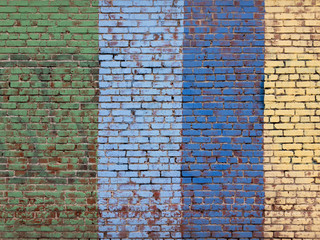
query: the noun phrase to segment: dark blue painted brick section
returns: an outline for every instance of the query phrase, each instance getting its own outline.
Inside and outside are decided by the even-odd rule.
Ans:
[[[264,28],[263,24],[264,10],[264,2],[259,0],[185,0],[185,16],[183,60],[183,163],[182,168],[183,204],[183,239],[246,239],[255,240],[262,239],[263,205],[264,198],[263,185],[263,142],[262,133],[263,105],[264,41]]]

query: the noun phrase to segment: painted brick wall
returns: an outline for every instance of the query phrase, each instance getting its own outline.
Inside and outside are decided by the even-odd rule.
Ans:
[[[106,239],[166,239],[181,238],[180,228],[181,216],[181,153],[180,149],[182,121],[181,98],[182,86],[183,0],[162,1],[158,0],[115,0],[111,1],[100,1],[101,10],[99,23],[101,52],[100,57],[101,64],[99,85],[101,89],[99,121],[99,164],[98,168],[99,184],[99,208],[101,212],[99,223],[100,237]]]
[[[183,154],[182,170],[183,186],[183,239],[190,239],[257,239],[262,237],[263,205],[262,127],[263,109],[263,91],[264,37],[263,28],[264,6],[263,1],[213,1],[187,0],[185,4],[185,36],[183,54]]]
[[[280,240],[319,240],[319,175],[319,92],[320,0],[39,0],[0,0],[0,239],[143,239]]]
[[[266,75],[265,90],[265,123],[264,127],[265,171],[265,239],[319,239],[320,234],[319,221],[319,198],[320,194],[319,183],[320,170],[319,165],[319,102],[319,44],[320,36],[319,31],[320,1],[305,1],[291,0],[285,1],[267,0],[265,21],[266,29],[266,54],[265,71]]]
[[[96,147],[98,111],[97,90],[99,64],[98,59],[98,5],[96,1],[86,0],[66,0],[60,1],[38,0],[23,1],[13,0],[0,0],[0,139],[0,239],[52,239],[56,238],[75,239],[97,238],[96,173]]]

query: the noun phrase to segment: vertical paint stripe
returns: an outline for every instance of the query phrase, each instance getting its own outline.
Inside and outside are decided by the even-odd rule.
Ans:
[[[265,144],[265,190],[266,194],[265,211],[265,239],[319,239],[319,220],[320,210],[319,198],[320,194],[319,183],[320,170],[319,163],[320,144],[319,133],[319,105],[318,101],[319,89],[319,43],[320,35],[318,30],[319,24],[319,6],[319,1],[306,1],[290,0],[286,1],[266,0],[266,56],[265,71],[266,75],[265,92],[265,124],[264,128]]]
[[[183,143],[184,143],[182,164],[183,188],[183,239],[206,238],[233,238],[256,239],[262,237],[263,207],[263,174],[262,125],[263,109],[264,31],[263,27],[264,7],[264,1],[225,0],[221,1],[185,0],[185,37],[183,53]]]
[[[181,107],[182,76],[183,0],[172,0],[168,1],[152,0],[139,1],[133,0],[114,0],[112,1],[100,1],[100,59],[101,63],[100,74],[100,88],[99,161],[98,171],[99,181],[99,207],[101,214],[99,231],[101,239],[134,238],[139,239],[144,238],[161,239],[180,238],[181,202],[181,153],[180,148],[181,142],[182,114]]]
[[[1,198],[0,239],[48,239],[57,238],[82,239],[97,238],[96,177],[96,144],[98,128],[98,104],[96,96],[96,86],[98,82],[98,6],[92,0],[66,1],[14,1],[0,1],[0,13],[3,24],[0,29],[1,46],[0,81],[1,96],[0,101],[0,134],[1,190],[0,194]]]

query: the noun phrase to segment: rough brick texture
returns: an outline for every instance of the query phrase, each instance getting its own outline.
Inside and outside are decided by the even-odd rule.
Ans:
[[[265,90],[265,124],[264,128],[265,156],[265,226],[265,240],[296,239],[319,239],[320,234],[319,219],[320,196],[319,179],[320,173],[319,156],[320,152],[319,123],[319,96],[320,36],[319,29],[320,5],[320,1],[316,0],[311,1],[289,0],[284,1],[266,0],[266,14],[265,18],[266,32],[266,50],[265,71],[266,75]]]
[[[200,239],[223,240],[317,240],[320,235],[320,166],[319,110],[320,50],[320,0],[40,0],[0,0],[0,239]]]
[[[183,0],[107,0],[100,2],[101,10],[99,23],[100,33],[100,57],[101,65],[99,82],[101,91],[100,99],[99,128],[99,163],[98,167],[99,189],[98,203],[101,214],[99,221],[99,230],[101,239],[172,239],[181,238],[180,228],[181,216],[181,153],[180,149],[182,121],[181,114],[182,71],[183,7]]]
[[[262,238],[263,203],[262,128],[263,106],[263,62],[264,31],[263,27],[264,7],[263,1],[225,0],[185,0],[185,34],[183,54],[183,160],[182,164],[183,190],[183,239],[258,239]]]
[[[26,238],[39,239],[97,239],[96,174],[96,147],[98,111],[97,91],[98,73],[98,3],[90,0],[64,0],[60,1],[40,0],[0,0],[0,7],[0,144],[0,213],[0,239],[22,239]]]

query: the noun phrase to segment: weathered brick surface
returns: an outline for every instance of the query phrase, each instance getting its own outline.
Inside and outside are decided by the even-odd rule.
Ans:
[[[186,239],[315,240],[320,238],[319,201],[320,152],[318,91],[320,55],[319,46],[320,0],[49,0],[0,0],[0,239]]]
[[[180,149],[181,141],[182,115],[181,106],[182,78],[183,0],[116,0],[110,1],[100,1],[101,10],[99,23],[101,55],[100,84],[101,88],[99,122],[99,163],[98,168],[99,190],[98,203],[101,214],[99,221],[99,230],[101,239],[174,239],[181,238],[180,228],[181,218],[181,153]]]
[[[0,239],[22,239],[26,238],[39,239],[93,239],[97,239],[96,174],[96,147],[98,111],[97,91],[98,73],[98,2],[89,0],[65,0],[61,1],[39,0],[0,0],[0,139]]]
[[[262,239],[263,202],[262,129],[263,107],[263,72],[264,56],[263,52],[264,40],[264,31],[263,27],[264,7],[263,1],[225,0],[185,0],[185,36],[183,54],[183,146],[182,176],[183,180],[183,239]]]
[[[319,131],[319,71],[320,57],[319,45],[320,41],[319,24],[320,10],[320,1],[316,0],[299,1],[295,0],[278,1],[274,0],[266,0],[266,13],[265,17],[266,33],[266,52],[265,71],[266,75],[265,90],[265,123],[264,127],[265,171],[265,224],[264,228],[266,240],[295,239],[319,239],[320,235],[319,220],[319,198],[320,194],[319,181],[320,172],[319,161],[320,146]]]

